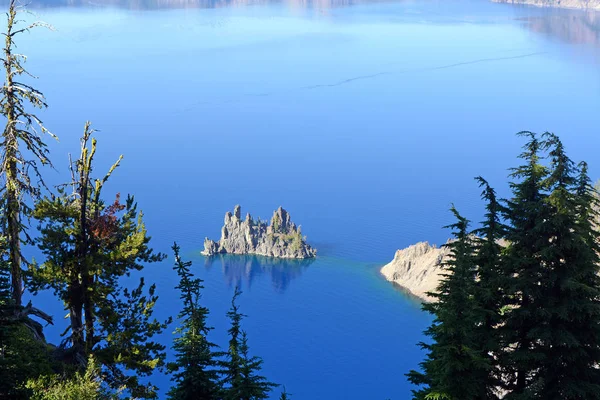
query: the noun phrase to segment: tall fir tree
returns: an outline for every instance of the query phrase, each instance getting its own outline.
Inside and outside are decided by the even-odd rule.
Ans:
[[[488,375],[486,380],[483,376],[479,383],[486,387],[487,397],[492,399],[497,398],[498,390],[501,390],[503,383],[502,373],[497,366],[497,359],[503,349],[502,340],[497,329],[502,321],[501,314],[506,304],[505,294],[503,288],[505,272],[503,262],[504,240],[507,230],[502,218],[505,208],[498,199],[495,191],[483,177],[477,177],[476,179],[482,189],[481,197],[486,203],[486,210],[484,218],[479,227],[472,232],[475,253],[474,260],[477,266],[477,280],[475,286],[474,299],[477,304],[476,308],[480,313],[477,317],[478,321],[475,327],[476,346],[488,359],[487,371],[481,369],[480,373]]]
[[[31,216],[31,208],[27,202],[28,198],[37,199],[40,195],[43,182],[40,171],[40,166],[51,165],[48,155],[48,149],[41,134],[48,134],[52,136],[37,116],[29,111],[30,108],[43,108],[47,107],[43,93],[20,80],[24,77],[31,76],[24,67],[26,56],[15,52],[16,47],[15,40],[19,35],[43,24],[37,23],[21,26],[23,21],[18,18],[23,9],[15,0],[10,0],[7,15],[7,30],[4,34],[5,40],[2,61],[5,71],[5,80],[1,89],[0,112],[6,121],[0,144],[0,175],[4,181],[2,195],[5,211],[2,228],[8,241],[9,263],[11,270],[11,289],[16,311],[22,304],[23,285],[22,272],[22,262],[23,258],[21,249],[22,241],[29,238],[23,218]]]
[[[279,399],[280,400],[290,400],[292,396],[291,395],[291,394],[287,392],[286,388],[284,387]]]
[[[505,385],[511,399],[534,399],[530,389],[534,371],[538,365],[538,355],[532,350],[536,340],[533,332],[539,325],[544,323],[546,317],[539,308],[544,300],[540,283],[544,273],[544,265],[540,258],[541,251],[548,245],[550,237],[545,229],[545,222],[551,217],[546,186],[549,169],[541,163],[540,154],[543,145],[533,132],[521,132],[517,135],[528,138],[520,157],[524,161],[523,165],[512,169],[510,176],[513,180],[510,184],[513,197],[506,202],[505,218],[508,222],[507,247],[504,267],[506,279],[502,285],[508,302],[505,308],[505,317],[499,331],[506,349],[501,355],[500,364],[506,380]]]
[[[230,337],[227,355],[227,360],[223,363],[224,369],[224,378],[222,382],[224,386],[224,400],[260,400],[269,398],[269,393],[278,385],[271,382],[263,376],[259,375],[262,366],[263,360],[258,357],[249,355],[248,339],[246,333],[241,327],[241,322],[245,315],[239,312],[239,307],[236,302],[241,293],[238,287],[236,287],[232,301],[231,307],[227,315],[231,322],[231,325],[228,331]]]
[[[584,171],[579,171],[566,154],[563,144],[556,135],[546,132],[543,136],[543,146],[548,152],[550,171],[543,185],[548,191],[546,206],[549,211],[549,216],[538,224],[543,226],[545,242],[536,257],[541,265],[541,277],[535,285],[540,292],[540,301],[536,302],[539,323],[531,331],[532,342],[529,351],[534,362],[525,395],[539,399],[559,399],[563,400],[600,399],[600,299],[599,257],[598,234],[590,218],[594,204],[593,193]]]
[[[421,364],[422,372],[412,371],[407,374],[409,381],[422,387],[413,391],[413,398],[417,400],[441,399],[452,400],[479,400],[488,398],[487,378],[490,368],[487,355],[482,353],[475,335],[475,332],[481,313],[475,300],[477,267],[475,259],[473,239],[469,233],[469,221],[460,215],[453,206],[451,210],[458,222],[449,226],[453,231],[454,240],[445,245],[451,249],[450,257],[445,263],[445,272],[436,292],[429,294],[436,299],[431,303],[423,305],[423,309],[435,317],[433,323],[424,333],[432,339],[432,343],[419,343],[420,347],[428,352],[426,358]]]
[[[169,398],[175,400],[216,400],[220,398],[221,390],[219,379],[219,362],[218,358],[224,354],[216,351],[217,345],[209,341],[207,337],[212,328],[207,326],[208,309],[200,305],[201,292],[203,288],[201,279],[194,277],[190,270],[192,262],[185,262],[181,259],[179,246],[175,243],[172,248],[175,256],[175,264],[174,269],[179,277],[179,283],[177,287],[180,293],[180,298],[184,307],[178,316],[181,325],[175,331],[179,335],[174,341],[173,348],[176,354],[176,361],[168,364],[169,371],[173,373],[173,379],[174,385],[169,392]]]
[[[149,245],[149,238],[141,215],[131,195],[123,205],[118,194],[112,203],[105,203],[101,196],[102,188],[119,164],[120,158],[102,179],[92,179],[93,163],[97,145],[90,124],[86,123],[81,143],[81,155],[72,165],[72,183],[59,187],[57,196],[46,197],[36,203],[34,217],[40,222],[40,236],[36,242],[46,257],[46,262],[31,269],[31,288],[33,292],[43,289],[51,289],[64,303],[69,312],[70,325],[66,332],[67,336],[63,345],[69,348],[73,361],[83,369],[89,356],[93,355],[102,366],[103,379],[114,388],[126,388],[132,396],[140,398],[156,398],[156,387],[150,383],[142,383],[139,377],[148,376],[158,367],[164,365],[165,347],[153,340],[154,336],[162,332],[167,325],[153,318],[153,308],[158,298],[153,284],[146,291],[144,278],[140,279],[138,285],[131,290],[124,287],[122,278],[143,269],[144,263],[160,261],[165,256],[153,252]]]

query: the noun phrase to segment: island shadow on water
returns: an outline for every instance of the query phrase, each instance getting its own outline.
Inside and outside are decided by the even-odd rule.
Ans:
[[[270,276],[275,291],[282,294],[289,286],[291,281],[301,275],[315,260],[314,258],[306,259],[284,259],[252,255],[219,254],[205,257],[205,268],[209,269],[220,265],[226,282],[229,287],[244,286],[250,288],[255,279],[265,276]]]

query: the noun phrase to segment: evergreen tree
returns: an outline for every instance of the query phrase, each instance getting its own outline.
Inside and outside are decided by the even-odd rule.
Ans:
[[[501,314],[506,303],[505,294],[503,290],[505,273],[503,269],[503,245],[507,230],[507,226],[502,222],[502,215],[506,210],[497,198],[495,191],[482,176],[475,179],[483,189],[481,196],[486,203],[486,212],[480,228],[473,230],[472,235],[475,246],[475,255],[474,260],[477,266],[477,280],[475,287],[474,299],[477,304],[476,309],[480,312],[474,333],[476,337],[477,347],[483,355],[487,355],[488,363],[486,369],[481,370],[482,377],[478,381],[487,393],[487,398],[496,398],[496,388],[500,388],[503,383],[501,372],[497,367],[497,358],[503,349],[502,341],[497,328],[502,321]]]
[[[72,359],[83,369],[89,356],[93,355],[102,366],[103,379],[114,388],[126,387],[133,397],[154,399],[156,388],[149,383],[142,384],[139,378],[150,374],[164,363],[164,347],[151,339],[167,326],[151,317],[157,298],[154,285],[150,286],[146,294],[144,278],[132,291],[125,288],[121,278],[143,268],[143,263],[159,261],[165,257],[156,253],[148,246],[150,239],[133,197],[129,196],[123,205],[118,194],[112,203],[105,203],[101,197],[101,190],[113,171],[118,167],[120,159],[102,179],[93,179],[92,175],[96,144],[90,124],[86,123],[82,141],[80,158],[71,165],[72,183],[58,188],[58,196],[46,197],[36,203],[34,216],[40,223],[40,236],[36,242],[46,257],[46,261],[32,270],[31,288],[35,292],[41,289],[51,289],[64,303],[69,312],[70,325],[63,346],[70,348]],[[134,371],[130,376],[126,371]]]
[[[290,400],[291,398],[291,394],[287,392],[285,387],[284,386],[283,391],[280,396],[279,400]]]
[[[249,356],[249,348],[246,332],[241,329],[241,320],[246,316],[239,312],[239,308],[236,303],[237,298],[241,295],[241,291],[236,287],[232,301],[231,307],[227,314],[231,322],[231,326],[228,332],[230,336],[229,347],[227,355],[227,359],[224,363],[224,400],[255,400],[268,399],[270,391],[277,385],[268,381],[264,376],[259,375],[263,362],[262,358]]]
[[[172,380],[176,383],[169,392],[169,398],[175,400],[211,400],[220,398],[221,390],[219,382],[218,358],[222,354],[214,351],[218,346],[208,341],[207,336],[212,328],[207,326],[208,309],[199,304],[202,288],[202,279],[194,278],[190,270],[191,262],[185,262],[180,258],[179,247],[176,243],[172,247],[175,257],[175,264],[174,269],[179,277],[179,283],[176,288],[180,291],[180,298],[183,303],[183,308],[178,317],[181,322],[176,332],[179,336],[175,339],[173,347],[176,353],[176,361],[168,364],[168,369],[174,373]]]
[[[27,110],[31,107],[36,108],[46,108],[45,98],[41,92],[21,81],[22,77],[31,76],[24,68],[26,57],[15,52],[15,38],[20,34],[42,24],[36,23],[21,28],[18,16],[22,10],[17,4],[17,0],[10,0],[7,15],[7,30],[4,35],[5,39],[2,61],[5,71],[5,82],[1,88],[0,111],[6,121],[0,144],[0,175],[4,180],[2,198],[5,208],[4,223],[2,228],[8,241],[9,253],[9,263],[11,270],[11,289],[16,311],[22,304],[23,285],[21,268],[22,262],[21,243],[27,235],[22,216],[30,216],[31,210],[26,201],[27,197],[38,199],[41,192],[40,187],[31,181],[36,180],[43,186],[43,181],[39,169],[39,165],[50,165],[47,147],[41,135],[48,132],[38,117]]]
[[[50,165],[47,147],[41,135],[48,132],[39,118],[31,112],[32,108],[46,108],[45,98],[42,93],[24,82],[23,78],[32,77],[23,66],[27,57],[16,52],[16,40],[20,34],[43,24],[38,22],[25,26],[19,16],[23,10],[15,0],[10,0],[6,14],[7,23],[1,60],[4,67],[5,79],[0,89],[0,113],[6,120],[0,143],[0,177],[3,181],[0,190],[0,386],[0,398],[17,398],[26,396],[22,386],[25,380],[49,371],[49,353],[45,344],[42,324],[31,317],[35,316],[51,324],[52,318],[29,304],[22,306],[23,285],[22,270],[23,257],[21,249],[23,241],[28,240],[27,227],[24,220],[32,215],[28,199],[38,199],[44,184],[40,171],[41,166]]]
[[[543,228],[544,242],[535,256],[541,268],[539,280],[533,284],[540,295],[539,301],[533,301],[536,307],[534,318],[539,323],[529,331],[531,340],[529,351],[533,366],[525,393],[525,398],[570,400],[583,399],[600,399],[600,298],[599,257],[598,234],[590,219],[595,201],[592,188],[584,169],[580,172],[565,153],[563,144],[555,134],[544,133],[543,147],[549,150],[550,171],[542,185],[549,191],[545,200],[548,216],[537,224]]]
[[[499,328],[506,351],[501,355],[501,364],[506,381],[506,389],[511,391],[509,399],[535,399],[530,390],[533,374],[537,367],[540,355],[532,350],[536,340],[533,331],[547,319],[545,313],[539,311],[545,301],[540,283],[545,273],[540,255],[551,239],[545,229],[546,221],[550,218],[550,214],[546,184],[549,171],[540,161],[540,153],[543,145],[533,132],[522,132],[518,135],[529,138],[520,157],[525,161],[523,165],[512,169],[510,177],[516,181],[510,183],[512,198],[506,202],[506,218],[510,227],[507,233],[507,240],[509,244],[507,248],[504,268],[506,277],[503,286],[508,302],[505,309],[505,317],[502,324]]]
[[[453,206],[451,210],[458,221],[448,227],[453,229],[454,240],[446,245],[451,249],[450,259],[445,263],[445,272],[436,293],[430,293],[436,300],[432,303],[423,305],[423,309],[435,316],[434,322],[424,333],[432,339],[433,343],[420,343],[420,347],[428,351],[426,360],[421,363],[422,372],[412,371],[407,375],[410,382],[423,387],[412,392],[415,400],[432,399],[463,400],[488,399],[487,379],[490,366],[487,355],[482,353],[476,338],[475,332],[481,313],[474,298],[476,290],[476,276],[477,270],[475,261],[473,240],[468,231],[469,221],[460,215]]]

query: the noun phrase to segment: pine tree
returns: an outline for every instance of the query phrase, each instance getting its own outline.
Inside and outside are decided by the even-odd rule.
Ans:
[[[29,217],[32,211],[26,202],[27,197],[38,199],[42,189],[31,181],[36,179],[42,187],[44,186],[39,167],[50,164],[47,147],[41,135],[45,133],[50,134],[37,116],[29,112],[29,108],[46,108],[45,98],[41,92],[21,81],[21,77],[31,76],[24,68],[26,57],[15,52],[15,38],[20,34],[42,24],[36,23],[23,27],[18,26],[22,21],[17,18],[22,10],[17,4],[16,0],[10,0],[7,15],[7,28],[2,60],[5,70],[5,81],[1,89],[0,112],[7,120],[2,136],[0,159],[0,174],[4,180],[3,200],[5,211],[3,231],[8,240],[9,254],[9,263],[11,270],[11,289],[16,311],[22,304],[23,283],[21,267],[22,263],[21,243],[27,236],[26,227],[22,216]]]
[[[477,266],[477,280],[475,287],[474,299],[477,304],[476,308],[480,313],[477,318],[475,333],[478,348],[482,354],[487,355],[488,363],[487,368],[480,371],[482,376],[478,382],[487,393],[487,398],[496,398],[496,388],[500,388],[503,383],[501,372],[497,367],[497,358],[503,349],[502,341],[497,328],[502,321],[501,314],[506,302],[503,286],[504,279],[503,260],[503,243],[508,227],[502,222],[502,215],[506,210],[497,198],[495,191],[482,176],[476,178],[482,190],[481,197],[486,203],[486,212],[480,228],[473,230],[472,235],[475,246],[475,255],[474,260]]]
[[[468,230],[469,221],[460,215],[453,206],[451,210],[458,221],[448,227],[453,229],[454,240],[446,245],[451,249],[451,255],[445,266],[445,272],[436,293],[430,293],[435,299],[434,303],[424,304],[423,309],[435,316],[434,322],[424,333],[432,339],[433,343],[420,343],[420,347],[428,351],[426,360],[421,363],[422,372],[412,371],[407,375],[410,382],[423,388],[413,391],[414,399],[420,400],[431,399],[463,400],[487,399],[487,374],[490,368],[487,355],[481,353],[475,335],[478,319],[481,314],[474,299],[476,276],[477,271],[474,254],[474,245]]]
[[[530,138],[521,157],[527,162],[513,171],[512,177],[519,180],[511,184],[513,193],[506,214],[511,226],[507,238],[509,242],[505,263],[507,277],[503,286],[509,301],[503,321],[499,328],[504,344],[504,351],[500,359],[509,392],[505,399],[563,399],[567,400],[600,398],[600,370],[596,369],[600,361],[600,281],[598,277],[598,234],[594,221],[596,210],[596,196],[587,175],[587,168],[584,163],[578,167],[567,157],[562,143],[556,135],[546,132],[540,141],[534,133],[524,132]],[[548,151],[549,166],[544,166],[540,160],[542,151]]]
[[[175,331],[179,336],[175,339],[173,347],[176,353],[176,361],[168,364],[168,369],[174,374],[172,379],[175,383],[169,393],[169,398],[175,400],[215,400],[220,398],[221,390],[219,382],[218,359],[222,353],[214,351],[219,346],[208,341],[207,337],[212,328],[207,326],[208,309],[199,304],[202,288],[202,279],[194,278],[190,270],[191,262],[185,262],[180,258],[179,247],[176,243],[172,247],[175,257],[175,264],[174,269],[179,277],[179,283],[176,288],[180,291],[180,298],[183,303],[183,308],[178,317],[182,323]]]
[[[285,387],[284,387],[279,399],[280,400],[290,400],[291,398],[291,394],[287,392]]]
[[[148,246],[150,239],[133,197],[129,196],[123,205],[118,194],[112,203],[104,203],[100,191],[121,160],[117,161],[102,179],[92,179],[93,163],[97,145],[90,124],[86,123],[82,140],[80,158],[72,164],[72,183],[58,188],[58,196],[46,197],[36,203],[34,217],[40,222],[40,236],[36,242],[46,257],[46,261],[32,270],[31,288],[33,292],[43,289],[51,289],[65,304],[69,312],[70,325],[63,346],[69,347],[73,361],[83,369],[90,354],[103,366],[103,376],[107,383],[115,388],[126,387],[132,396],[140,398],[156,398],[156,389],[151,383],[141,383],[140,377],[147,376],[164,364],[164,347],[151,339],[167,326],[151,317],[157,298],[153,284],[146,291],[144,278],[140,279],[138,286],[131,291],[124,287],[121,278],[142,269],[144,263],[160,261],[165,257],[156,253]],[[126,371],[134,371],[130,376]]]
[[[225,387],[224,392],[224,400],[257,400],[268,399],[270,391],[277,385],[268,381],[265,377],[258,374],[262,367],[263,360],[258,357],[253,357],[249,356],[249,348],[246,332],[241,329],[241,321],[246,316],[239,312],[239,308],[236,303],[237,298],[241,295],[241,291],[236,287],[232,301],[231,307],[227,315],[231,322],[231,326],[228,332],[230,336],[229,347],[227,355],[227,359],[224,363],[224,376],[223,383]]]
[[[550,237],[545,230],[545,222],[550,218],[550,213],[545,184],[550,171],[540,162],[540,153],[543,145],[533,132],[522,132],[518,135],[529,138],[520,157],[524,160],[524,164],[512,170],[510,177],[516,181],[511,182],[512,198],[506,202],[506,218],[510,227],[507,233],[508,244],[504,266],[505,278],[503,286],[508,302],[505,308],[505,317],[502,324],[499,328],[506,351],[502,353],[500,362],[506,381],[506,388],[510,391],[509,398],[520,399],[533,399],[530,388],[534,372],[537,368],[539,355],[532,351],[536,339],[532,332],[544,322],[547,316],[539,312],[544,300],[540,283],[544,273],[544,266],[540,258],[541,251],[549,245]]]
[[[242,385],[242,365],[243,361],[240,352],[241,321],[244,315],[239,312],[239,307],[236,303],[237,298],[241,295],[241,291],[236,286],[230,309],[227,313],[227,316],[230,320],[231,325],[228,331],[230,337],[227,355],[227,359],[223,364],[224,372],[223,386],[230,386],[225,389],[224,400],[240,399],[241,394],[239,391]]]
[[[538,399],[558,399],[565,400],[588,399],[600,399],[600,301],[599,255],[598,234],[590,219],[595,201],[589,180],[586,176],[585,167],[580,172],[566,154],[563,144],[555,134],[545,133],[543,146],[549,150],[550,172],[544,184],[549,193],[546,200],[550,215],[542,224],[548,240],[537,255],[543,268],[541,278],[537,284],[542,301],[538,302],[536,311],[544,318],[531,332],[533,340],[530,352],[537,357],[528,391]]]

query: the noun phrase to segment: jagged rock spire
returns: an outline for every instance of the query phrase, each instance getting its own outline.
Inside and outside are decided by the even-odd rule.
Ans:
[[[241,207],[236,205],[233,213],[226,212],[220,241],[216,242],[206,238],[204,244],[205,250],[201,253],[208,256],[220,253],[243,254],[253,254],[283,258],[311,258],[316,256],[316,250],[306,243],[299,229],[291,220],[289,213],[281,207],[274,211],[269,225],[259,220],[255,222],[249,213],[242,222],[241,217]]]

